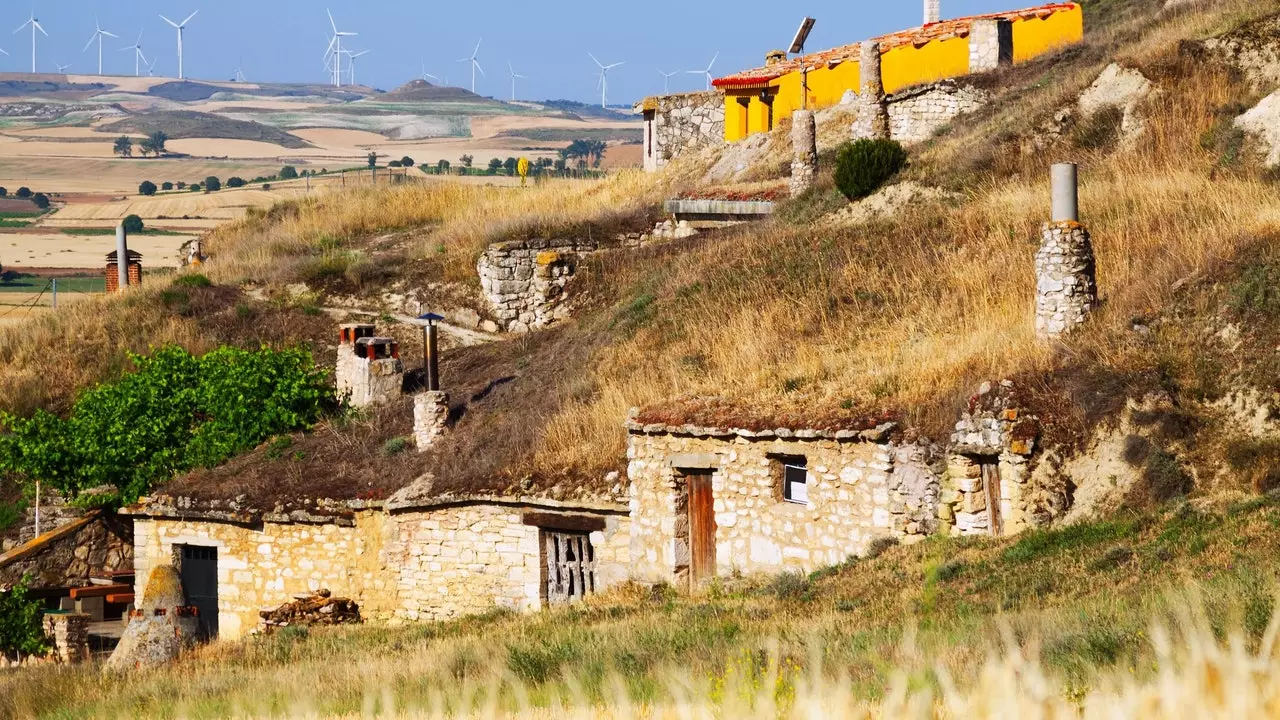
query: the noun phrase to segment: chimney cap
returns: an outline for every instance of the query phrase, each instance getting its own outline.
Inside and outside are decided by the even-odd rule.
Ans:
[[[428,324],[436,322],[443,321],[446,317],[435,313],[429,312],[418,316],[418,320],[426,321]]]

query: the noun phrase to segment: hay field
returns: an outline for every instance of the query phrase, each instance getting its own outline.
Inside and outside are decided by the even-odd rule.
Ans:
[[[138,196],[116,201],[67,205],[42,221],[42,227],[95,227],[110,226],[131,214],[140,215],[150,225],[169,227],[171,223],[187,217],[187,222],[203,220],[224,221],[241,217],[247,208],[268,206],[282,200],[291,199],[305,193],[305,185],[291,183],[286,186],[268,191],[257,188],[226,190],[207,194],[202,192],[164,194],[153,197]]]
[[[10,153],[13,148],[27,144],[19,142],[10,143],[0,140],[0,186],[11,188],[26,186],[38,191],[61,193],[134,193],[144,179],[159,183],[166,180],[201,181],[210,174],[224,179],[235,174],[247,178],[274,174],[281,168],[273,161],[219,161],[184,159],[121,159],[105,157],[70,156],[82,146],[93,146],[88,143],[65,143],[65,148],[55,148],[69,154],[59,157],[39,157]],[[101,146],[109,153],[112,144],[105,139]]]
[[[88,269],[104,267],[105,255],[115,250],[115,237],[110,235],[92,236],[75,236],[53,232],[45,234],[0,234],[0,264],[7,268],[57,268]],[[143,267],[179,267],[181,259],[178,249],[194,235],[174,236],[135,235],[129,239],[129,248],[143,254]]]

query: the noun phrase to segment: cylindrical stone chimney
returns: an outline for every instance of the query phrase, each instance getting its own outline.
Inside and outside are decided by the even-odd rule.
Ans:
[[[1035,260],[1037,280],[1036,319],[1036,334],[1043,339],[1054,339],[1065,335],[1084,323],[1097,304],[1096,262],[1089,232],[1078,220],[1077,168],[1076,164],[1056,164],[1052,170],[1053,192],[1052,221],[1042,227],[1042,243]]]
[[[818,157],[816,141],[816,124],[814,112],[810,110],[796,110],[792,116],[792,135],[793,152],[792,173],[790,183],[790,191],[792,198],[802,194],[812,186],[817,170]]]
[[[858,116],[853,126],[853,139],[889,139],[890,129],[888,111],[884,101],[884,89],[881,64],[881,47],[877,41],[864,41],[860,48],[860,83],[858,107]]]

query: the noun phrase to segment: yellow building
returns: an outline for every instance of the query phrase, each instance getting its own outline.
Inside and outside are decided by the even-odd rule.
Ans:
[[[999,54],[1012,63],[1021,63],[1084,40],[1083,11],[1077,2],[1046,5],[1027,9],[943,21],[873,39],[880,44],[882,81],[887,94],[917,85],[993,69],[976,63],[981,55],[973,45],[975,24],[999,26]],[[725,94],[725,141],[734,142],[752,134],[772,130],[775,121],[806,105],[810,110],[836,106],[847,91],[859,91],[861,42],[789,59],[780,50],[769,54],[765,66],[716,79],[713,84]]]

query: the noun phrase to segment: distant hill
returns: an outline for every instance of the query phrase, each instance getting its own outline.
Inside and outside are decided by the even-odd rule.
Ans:
[[[562,99],[541,101],[539,104],[551,109],[559,111],[574,116],[600,118],[612,120],[635,120],[636,118],[631,112],[613,108],[602,108],[597,105]]]
[[[220,93],[233,93],[246,96],[275,97],[299,97],[322,96],[345,101],[357,100],[365,97],[367,93],[355,92],[324,86],[275,84],[230,88],[224,85],[217,85],[183,80],[163,83],[150,88],[147,94],[176,102],[198,102],[207,100]]]
[[[291,149],[311,147],[308,143],[296,136],[274,127],[251,121],[233,119],[217,115],[190,111],[163,111],[131,116],[105,125],[102,130],[109,133],[131,133],[149,134],[156,131],[163,131],[171,139],[206,138],[252,140],[272,143]]]
[[[377,102],[416,102],[449,100],[450,101],[484,101],[488,99],[462,88],[437,86],[420,79],[405,84],[394,90],[374,97]]]

